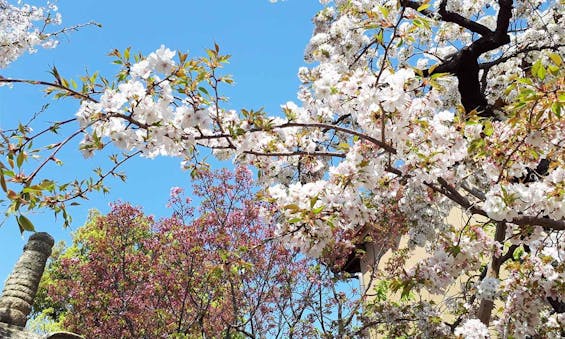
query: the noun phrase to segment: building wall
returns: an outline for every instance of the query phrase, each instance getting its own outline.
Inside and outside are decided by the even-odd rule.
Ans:
[[[385,264],[391,259],[393,250],[389,248],[384,248],[377,243],[367,245],[365,256],[361,259],[361,282],[364,292],[367,296],[367,303],[374,299],[374,295],[371,291],[377,279],[375,273],[384,269]],[[452,285],[445,295],[436,295],[428,293],[425,290],[417,295],[423,299],[432,301],[439,303],[459,293],[459,288],[460,284],[457,283]],[[410,251],[409,259],[406,261],[405,268],[407,270],[413,267],[420,261],[430,256],[423,247],[417,247]],[[450,212],[446,220],[449,224],[461,227],[467,223],[468,217],[463,213],[461,209],[454,208]],[[401,238],[397,246],[394,250],[408,247],[408,236]],[[370,339],[383,338],[374,329],[367,332],[366,336]],[[473,223],[486,220],[471,219]],[[396,296],[400,301],[400,292]],[[447,317],[446,321],[454,320]],[[465,276],[459,279],[464,280]]]

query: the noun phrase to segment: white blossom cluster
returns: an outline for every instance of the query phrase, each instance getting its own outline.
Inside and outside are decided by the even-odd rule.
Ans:
[[[44,26],[49,24],[58,25],[61,23],[61,15],[57,11],[57,6],[53,4],[48,4],[47,8],[33,6],[25,4],[20,6],[16,6],[9,3],[5,0],[0,0],[0,69],[5,67],[26,52],[34,53],[39,45],[44,48],[53,48],[57,45],[57,41],[51,37],[49,33],[44,32]]]
[[[470,161],[469,146],[472,141],[482,138],[483,125],[478,123],[462,126],[452,107],[459,97],[454,77],[439,77],[437,86],[428,87],[410,64],[429,65],[444,57],[442,50],[472,41],[472,36],[463,34],[459,25],[428,17],[429,24],[438,26],[437,35],[409,20],[400,20],[396,32],[399,37],[410,36],[413,41],[386,50],[386,61],[382,50],[364,48],[370,44],[373,28],[364,28],[369,21],[394,27],[401,16],[396,2],[359,0],[342,7],[342,0],[331,3],[314,18],[315,31],[306,51],[306,59],[317,62],[312,68],[300,68],[299,77],[303,83],[299,91],[300,104],[290,102],[282,106],[286,117],[268,117],[269,129],[258,130],[253,122],[232,111],[204,105],[193,98],[174,98],[171,82],[177,65],[174,52],[163,47],[132,65],[129,77],[115,88],[107,89],[98,102],[84,101],[77,115],[82,127],[89,131],[80,147],[87,157],[98,148],[97,138],[108,138],[123,150],[140,149],[145,156],[188,156],[197,144],[214,148],[214,154],[223,159],[234,156],[238,161],[255,165],[262,174],[261,181],[266,185],[274,185],[269,192],[292,224],[281,224],[281,233],[293,234],[295,243],[307,252],[319,254],[331,235],[327,227],[330,216],[333,227],[352,229],[379,220],[371,209],[394,196],[397,200],[412,227],[408,229],[414,244],[423,245],[445,230],[444,220],[452,206],[445,197],[430,192],[426,186],[442,178],[455,187],[461,183],[461,174],[487,188],[484,201],[474,202],[493,219],[510,221],[524,214],[537,215],[542,212],[552,218],[563,219],[563,194],[558,194],[563,181],[564,169],[558,168],[543,180],[528,184],[500,182],[501,163]],[[489,27],[498,7],[490,1],[475,1],[472,6],[463,6],[461,2],[448,5],[459,10],[460,14],[478,17]],[[541,133],[528,132],[527,146],[536,145],[540,154],[551,154],[558,145],[558,128],[552,128]],[[495,122],[495,131],[487,140],[493,143],[510,142],[517,131],[500,122]],[[528,168],[536,165],[532,162],[511,161],[504,173],[518,177]],[[307,126],[314,124],[328,124],[341,119],[347,131],[354,131],[364,138],[354,139],[351,133]],[[326,155],[318,157],[282,156],[265,157],[259,154],[314,154],[325,151],[341,154],[340,158]],[[211,137],[216,132],[243,131],[229,137]],[[378,140],[390,146],[394,153],[382,149],[369,140]],[[320,209],[324,211],[305,221],[306,210]],[[499,79],[501,86],[510,82],[515,73],[509,73]],[[408,7],[404,12],[405,18],[420,15]],[[416,46],[425,52],[416,60],[413,56]],[[511,68],[513,58],[497,66]],[[297,167],[301,183],[294,183]],[[438,8],[440,1],[435,1],[431,8]],[[370,18],[358,14],[372,12]],[[475,173],[488,173],[483,179]],[[394,166],[399,173],[387,171]],[[526,30],[513,35],[522,37]],[[299,206],[295,210],[284,206]],[[314,205],[308,202],[316,197]]]
[[[478,269],[481,264],[481,260],[476,254],[485,253],[493,248],[494,244],[493,240],[487,236],[483,230],[479,228],[473,228],[476,235],[474,239],[464,236],[448,240],[436,248],[431,256],[420,261],[407,272],[408,277],[413,278],[420,282],[430,293],[441,295],[445,293],[446,289],[455,282],[458,277],[464,272],[472,271]]]
[[[376,220],[376,210],[367,207],[362,198],[355,190],[344,190],[339,186],[323,180],[304,184],[296,183],[292,184],[287,187],[279,184],[269,188],[269,194],[282,209],[285,220],[295,221],[291,223],[281,223],[279,231],[280,235],[292,234],[290,237],[293,244],[301,248],[306,249],[308,254],[318,258],[334,236],[331,228],[353,229],[372,220]],[[314,211],[315,215],[310,214]]]
[[[454,334],[460,336],[465,339],[480,339],[491,338],[488,332],[488,328],[478,319],[467,319],[462,325],[458,326],[455,330]]]
[[[501,221],[504,220],[510,221],[524,213],[532,215],[543,213],[558,220],[565,218],[565,210],[563,202],[563,196],[556,194],[547,194],[553,192],[557,192],[562,189],[565,178],[565,169],[561,168],[557,168],[549,174],[545,180],[526,184],[518,183],[514,183],[503,185],[494,185],[491,190],[487,192],[485,201],[483,207],[488,214],[492,219]]]
[[[412,185],[407,187],[404,196],[399,202],[401,210],[405,213],[412,224],[408,232],[410,237],[409,244],[411,247],[416,246],[424,247],[427,243],[432,242],[437,239],[438,233],[446,229],[445,216],[453,205],[446,199],[442,199],[436,203],[427,195],[427,192],[418,185]]]
[[[482,299],[492,300],[496,297],[498,288],[500,283],[498,279],[493,277],[486,277],[478,284],[477,289],[477,296]]]
[[[152,53],[146,58],[134,64],[131,68],[131,79],[121,83],[116,89],[107,88],[98,102],[84,101],[76,115],[82,128],[89,129],[81,143],[81,149],[85,157],[90,157],[97,148],[96,139],[106,137],[122,150],[140,149],[145,157],[154,157],[158,155],[171,156],[181,156],[189,154],[194,146],[196,136],[209,129],[211,121],[210,116],[212,108],[202,108],[188,99],[174,105],[173,89],[167,76],[173,72],[176,64],[173,59],[176,53],[162,45],[158,50]]]
[[[562,104],[565,9],[557,0],[513,1],[510,43],[482,55],[478,61],[486,98],[492,106],[502,107],[496,120],[481,119],[463,110],[456,76],[448,74],[423,75],[424,70],[447,61],[459,50],[477,40],[479,34],[440,17],[440,5],[493,31],[496,27],[499,2],[490,0],[423,1],[417,10],[391,0],[319,0],[324,7],[314,18],[314,31],[304,53],[309,66],[298,69],[298,101],[282,104],[282,114],[270,115],[224,108],[222,99],[207,92],[217,74],[208,73],[205,59],[185,61],[181,55],[164,46],[123,66],[120,75],[100,92],[72,94],[84,98],[76,116],[84,135],[80,148],[86,158],[111,143],[123,151],[139,150],[145,157],[168,156],[180,157],[186,166],[198,146],[210,148],[216,157],[256,166],[265,189],[265,197],[277,205],[278,235],[310,256],[323,257],[336,243],[339,234],[367,233],[377,241],[409,236],[409,247],[423,246],[430,256],[389,279],[405,279],[413,290],[443,295],[464,276],[483,269],[486,258],[499,258],[511,245],[525,250],[509,254],[515,265],[504,278],[488,277],[468,289],[480,301],[504,299],[504,310],[492,316],[497,331],[504,336],[558,335],[565,319],[548,308],[547,299],[562,299],[565,264],[564,233],[518,222],[524,217],[561,221],[565,219],[564,119],[556,104]],[[44,32],[44,27],[62,22],[56,6],[50,3],[44,8],[0,1],[0,70],[28,51],[56,46],[55,33]],[[414,322],[406,327],[426,337],[449,335],[448,325],[435,321],[442,313],[437,304],[425,302],[410,310]],[[465,320],[453,333],[464,338],[489,338],[489,329],[471,314],[476,305],[464,300],[451,303],[458,317]],[[480,214],[490,221],[462,226],[448,225],[446,219],[454,206],[469,214]],[[495,243],[490,225],[506,220],[506,239]],[[542,159],[552,160],[547,174],[524,180]],[[388,323],[403,316],[398,305],[384,305]],[[199,74],[194,79],[188,65],[193,65]]]
[[[565,232],[552,233],[550,236],[538,226],[529,239],[522,240],[532,246],[531,253],[538,253],[538,255],[525,254],[520,258],[522,262],[522,271],[513,271],[501,284],[500,292],[506,296],[504,310],[495,323],[501,333],[512,333],[520,337],[535,335],[540,327],[547,327],[549,337],[553,337],[550,333],[556,332],[556,337],[565,324],[565,318],[560,314],[549,313],[546,308],[546,298],[553,298],[557,300],[563,296],[559,289],[559,285],[565,278],[565,244],[563,240]]]
[[[410,328],[412,324],[412,319],[414,319],[422,337],[427,338],[442,338],[450,336],[450,330],[446,323],[434,321],[441,316],[441,313],[435,305],[426,301],[421,301],[417,302],[411,307],[398,307],[394,301],[387,300],[378,302],[372,305],[369,317],[372,322],[384,324],[384,328],[390,327],[393,333],[410,333]]]

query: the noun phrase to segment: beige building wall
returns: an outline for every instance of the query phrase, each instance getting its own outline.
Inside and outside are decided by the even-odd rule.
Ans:
[[[361,280],[362,292],[366,295],[369,302],[372,298],[373,294],[371,290],[377,281],[376,272],[384,269],[384,265],[391,259],[393,250],[389,248],[384,248],[374,243],[366,246],[366,252],[361,261]],[[453,284],[450,291],[449,289],[445,295],[436,295],[425,292],[420,293],[419,296],[426,300],[430,300],[439,303],[459,293],[459,284]],[[468,222],[469,216],[465,215],[461,209],[453,208],[448,216],[446,220],[449,224],[462,227]],[[423,247],[417,247],[410,251],[409,259],[407,261],[405,267],[407,269],[414,267],[418,262],[430,256]],[[408,237],[404,236],[400,241],[396,249],[408,248]],[[374,330],[367,332],[367,338],[371,339],[376,338],[383,338]],[[478,220],[473,218],[472,221],[474,223],[485,220]],[[400,299],[400,293],[398,293],[398,299]]]

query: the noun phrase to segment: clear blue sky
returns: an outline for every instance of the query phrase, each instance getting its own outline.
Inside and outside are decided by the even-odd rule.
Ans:
[[[70,26],[94,20],[102,24],[103,28],[87,27],[60,39],[60,46],[53,50],[40,50],[37,54],[24,56],[0,72],[5,77],[49,80],[48,70],[55,64],[65,78],[78,78],[87,69],[91,72],[98,70],[104,75],[111,76],[115,70],[106,54],[114,48],[123,49],[131,45],[133,50],[148,54],[163,44],[173,50],[190,51],[191,55],[201,55],[205,49],[217,42],[223,51],[232,55],[230,63],[226,68],[226,73],[232,74],[237,82],[224,93],[230,97],[232,108],[255,108],[264,107],[271,112],[277,112],[281,103],[295,99],[298,82],[296,75],[299,66],[303,65],[303,52],[312,31],[311,19],[320,7],[317,0],[289,0],[272,5],[268,0],[217,0],[155,1],[59,0],[57,4],[63,17],[63,26]],[[79,207],[70,208],[74,221],[71,229],[63,229],[61,220],[55,220],[51,211],[30,216],[38,231],[47,231],[58,240],[69,240],[71,231],[84,223],[88,210],[94,208],[106,213],[109,202],[120,200],[142,206],[147,213],[159,217],[168,215],[165,206],[171,186],[190,187],[188,174],[180,169],[179,159],[158,158],[154,160],[136,158],[122,169],[129,175],[126,184],[115,180],[108,181],[112,191],[107,196],[93,195]],[[50,101],[42,95],[39,87],[15,86],[14,88],[0,87],[0,129],[12,129],[18,120],[25,121],[45,103]],[[21,237],[15,220],[11,217],[0,228],[0,246],[2,257],[0,264],[0,282],[4,282],[20,254],[29,234]],[[85,176],[104,159],[98,156],[85,161],[77,149],[73,147],[62,155],[65,166],[47,170],[69,180]],[[53,106],[41,119],[57,120],[72,116],[78,106],[78,102],[68,101]]]

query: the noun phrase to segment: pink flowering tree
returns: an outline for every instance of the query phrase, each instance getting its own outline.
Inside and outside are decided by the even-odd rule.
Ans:
[[[29,159],[29,141],[35,138],[24,125],[5,137],[2,187],[11,203],[8,212],[17,215],[22,228],[30,227],[25,211],[45,207],[64,212],[66,203],[103,187],[103,180],[129,158],[138,154],[148,157],[165,155],[181,157],[185,167],[193,168],[200,148],[211,149],[217,157],[256,167],[265,198],[277,205],[277,233],[311,257],[331,257],[334,247],[354,249],[367,241],[390,245],[395,263],[373,272],[380,295],[402,294],[402,303],[390,298],[376,298],[367,310],[367,324],[398,335],[442,336],[497,332],[503,336],[558,336],[563,334],[564,288],[565,177],[563,132],[565,15],[560,1],[458,0],[408,1],[320,0],[326,7],[314,16],[314,31],[305,53],[310,66],[299,68],[299,102],[284,103],[281,112],[232,110],[222,96],[220,84],[233,82],[220,71],[227,58],[216,45],[202,58],[190,59],[187,55],[162,46],[146,56],[126,50],[112,53],[118,68],[114,77],[87,76],[76,89],[54,70],[54,81],[36,82],[54,96],[76,98],[81,104],[73,118],[56,123],[77,128],[55,147],[47,146],[45,162],[55,161],[57,152],[73,138],[82,138],[80,149],[86,158],[111,145],[126,153],[114,159],[115,166],[97,178],[67,185],[47,180],[37,182],[36,174],[46,163],[29,172],[16,170]],[[407,264],[410,251],[415,247],[425,248],[426,258],[413,265]],[[460,223],[446,223],[446,218],[455,209],[464,212]],[[1,83],[17,83],[25,80],[2,78]],[[408,238],[408,246],[396,244],[402,236]],[[444,297],[440,300],[425,297],[428,293]]]
[[[275,338],[325,336],[345,337],[358,331],[357,316],[360,310],[360,295],[351,289],[343,274],[335,275],[315,261],[305,257],[276,239],[274,225],[261,216],[261,211],[268,206],[255,200],[250,171],[240,167],[234,173],[226,170],[216,172],[199,171],[193,195],[202,202],[195,211],[190,199],[184,197],[181,188],[171,189],[170,207],[174,210],[172,217],[157,222],[137,208],[125,203],[114,204],[108,215],[93,213],[86,225],[76,231],[72,246],[59,249],[46,270],[35,306],[35,313],[41,316],[38,324],[45,325],[45,320],[54,321],[59,328],[88,336],[109,338],[212,337],[261,338],[267,336]]]

